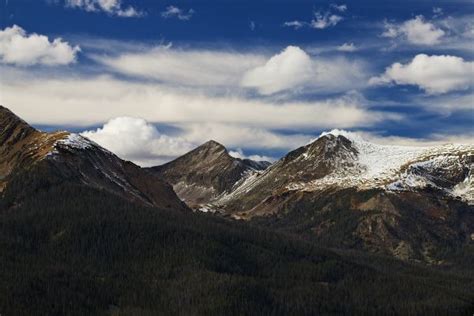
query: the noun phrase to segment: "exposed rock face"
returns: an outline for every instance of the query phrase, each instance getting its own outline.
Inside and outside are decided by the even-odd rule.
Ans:
[[[211,202],[220,195],[230,193],[236,185],[244,179],[268,167],[271,164],[267,162],[258,162],[246,159],[240,159],[230,156],[226,148],[222,145],[214,141],[209,141],[190,152],[164,165],[148,169],[153,173],[162,177],[172,184],[178,196],[190,206],[197,208]]]
[[[62,183],[66,181],[105,190],[132,201],[162,208],[183,210],[187,208],[178,198],[170,185],[156,176],[151,174],[130,162],[124,161],[95,143],[79,135],[66,132],[47,133],[41,132],[33,128],[4,107],[0,107],[0,191],[7,189],[11,181],[17,185],[15,181],[20,175],[29,181],[40,177],[41,185]],[[33,183],[23,183],[31,192]],[[34,177],[35,172],[39,175]]]
[[[428,148],[378,145],[367,142],[356,135],[340,131],[323,135],[313,142],[293,151],[263,171],[253,173],[229,186],[230,190],[219,190],[206,209],[238,219],[251,220],[260,224],[304,236],[333,247],[361,248],[392,255],[404,259],[436,263],[448,254],[469,242],[474,229],[474,220],[472,172],[474,167],[474,146],[464,145],[446,145]],[[175,164],[168,165],[166,173],[178,176],[177,179],[194,179],[185,183],[192,187],[199,177],[207,177],[201,170],[214,170],[215,161],[198,155],[199,159],[181,159],[178,169]],[[206,168],[191,169],[201,161],[210,161]],[[228,175],[217,172],[212,173],[217,180],[222,175],[226,180]],[[226,151],[220,147],[221,154]]]

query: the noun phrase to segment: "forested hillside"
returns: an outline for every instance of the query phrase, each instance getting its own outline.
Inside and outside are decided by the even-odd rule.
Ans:
[[[206,214],[155,209],[125,202],[114,195],[83,186],[64,184],[59,186],[43,187],[17,205],[2,200],[0,219],[0,314],[5,315],[33,314],[38,315],[132,314],[231,315],[266,315],[287,314],[304,315],[327,314],[418,314],[469,315],[474,308],[474,277],[466,273],[442,272],[410,265],[391,259],[354,253],[336,253],[296,239],[242,223],[227,221]],[[18,193],[7,189],[6,196]]]

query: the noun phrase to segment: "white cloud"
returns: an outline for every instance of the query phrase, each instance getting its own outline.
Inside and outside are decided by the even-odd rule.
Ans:
[[[233,94],[219,96],[178,88],[171,88],[160,84],[133,82],[115,79],[108,76],[95,77],[91,76],[82,77],[58,76],[54,78],[37,73],[28,75],[17,69],[12,70],[1,69],[0,84],[1,88],[0,103],[9,107],[30,122],[38,124],[77,125],[90,125],[104,122],[114,117],[123,116],[137,116],[145,118],[149,121],[176,124],[213,122],[211,123],[233,124],[266,128],[285,128],[294,129],[336,127],[342,128],[371,125],[386,119],[399,118],[390,113],[372,111],[355,95],[318,101],[302,102],[298,101],[274,102],[270,100],[252,99]]]
[[[423,54],[419,54],[413,58],[413,60],[407,64],[396,63],[387,68],[385,72],[381,77],[370,78],[370,83],[375,85],[380,84],[388,84],[393,83],[401,85],[415,85],[424,90],[429,94],[441,94],[457,90],[465,90],[472,87],[474,78],[474,62],[469,62],[460,57],[445,55],[436,55],[430,56]]]
[[[356,133],[362,136],[366,140],[375,143],[384,145],[405,146],[414,146],[418,147],[435,146],[447,144],[474,144],[474,134],[458,134],[454,135],[437,133],[431,134],[426,137],[417,138],[396,136],[382,136],[376,133],[372,133],[360,131]]]
[[[303,85],[312,80],[314,75],[313,64],[311,57],[298,47],[290,46],[280,53],[272,57],[262,66],[257,67],[246,73],[242,81],[242,85],[246,87],[253,87],[258,89],[261,94],[270,94]]]
[[[190,20],[193,15],[195,12],[192,8],[187,11],[183,10],[175,6],[171,5],[166,8],[167,9],[160,14],[164,18],[176,18],[180,20],[185,21]]]
[[[303,133],[297,132],[289,134],[283,134],[275,132],[268,128],[255,126],[250,126],[240,123],[227,123],[227,124],[211,122],[204,122],[200,123],[196,123],[178,124],[184,130],[183,135],[188,141],[196,143],[202,143],[210,139],[213,139],[231,148],[242,147],[256,149],[281,149],[288,150],[296,148],[306,143],[312,137]]]
[[[105,148],[113,152],[123,159],[130,160],[142,166],[153,166],[161,164],[177,157],[193,149],[196,145],[186,141],[180,137],[173,137],[160,133],[155,126],[140,118],[128,117],[119,117],[110,120],[102,127],[94,131],[86,131],[81,134],[94,141]]]
[[[331,7],[332,8],[340,12],[345,12],[347,9],[347,5],[345,4],[338,5],[336,4],[332,4]]]
[[[314,18],[311,22],[310,24],[312,28],[320,29],[324,29],[330,27],[335,26],[344,19],[342,18],[344,17],[328,12],[323,13],[319,12],[314,12]]]
[[[339,51],[348,52],[353,52],[358,50],[358,49],[355,44],[351,42],[352,43],[345,43],[337,47],[338,52]]]
[[[0,63],[11,64],[22,66],[27,66],[39,64],[51,66],[58,65],[64,65],[76,62],[76,55],[80,50],[79,46],[72,47],[69,43],[64,41],[60,38],[55,38],[51,42],[47,36],[41,35],[35,33],[27,34],[25,30],[16,25],[0,30]]]
[[[440,43],[445,33],[444,31],[433,24],[425,20],[423,16],[419,15],[412,19],[406,21],[401,24],[394,24],[385,22],[385,30],[382,34],[382,37],[395,38],[402,37],[412,44],[423,45],[434,45]]]
[[[268,156],[256,155],[248,155],[244,154],[243,150],[239,148],[235,149],[237,150],[233,150],[229,151],[229,155],[235,158],[244,159],[249,159],[255,161],[265,161],[272,162],[276,160],[277,159]]]
[[[363,66],[356,62],[350,62],[345,59],[341,58],[324,59],[320,58],[314,60],[304,51],[300,48],[295,46],[289,46],[280,53],[273,56],[264,64],[248,71],[244,76],[241,83],[243,87],[252,88],[257,89],[260,94],[267,95],[290,90],[293,92],[307,88],[311,88],[312,91],[336,92],[347,91],[361,86],[366,76]]]
[[[111,69],[124,74],[136,76],[149,79],[154,79],[166,83],[183,85],[188,86],[227,86],[231,85],[238,86],[241,78],[246,71],[264,62],[264,57],[259,55],[203,50],[188,50],[186,51],[174,49],[169,45],[167,46],[161,46],[136,53],[126,53],[116,57],[98,56],[92,56],[95,60],[107,66]]]
[[[449,114],[455,111],[468,111],[472,112],[474,107],[474,93],[472,91],[466,94],[462,93],[454,94],[450,94],[443,96],[433,96],[425,97],[415,101],[426,108],[435,111],[445,114]]]
[[[121,0],[65,0],[66,6],[71,8],[80,9],[89,12],[104,12],[108,14],[113,16],[126,17],[140,17],[144,15],[144,13],[137,10],[131,6],[124,8],[122,4]]]
[[[309,22],[296,20],[284,22],[283,26],[287,27],[291,27],[297,30],[303,27],[310,27],[316,29],[324,29],[335,26],[345,18],[337,14],[332,13],[331,11],[338,11],[336,12],[344,13],[347,9],[347,5],[340,5],[332,4],[330,6],[330,10],[326,11],[313,11],[313,19]]]
[[[284,22],[283,26],[287,27],[291,27],[295,29],[296,30],[301,28],[307,24],[308,23],[301,21],[296,20],[292,21]]]

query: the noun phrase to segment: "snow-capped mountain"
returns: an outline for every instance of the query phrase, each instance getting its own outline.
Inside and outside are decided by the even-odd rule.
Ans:
[[[334,130],[328,133],[324,133],[315,141],[290,153],[271,167],[264,175],[250,179],[234,190],[231,194],[221,197],[221,204],[242,194],[247,194],[255,189],[261,190],[263,186],[268,187],[268,182],[277,183],[271,187],[294,192],[299,190],[308,192],[322,190],[332,187],[339,188],[355,188],[359,190],[378,189],[389,191],[414,191],[428,189],[438,190],[440,194],[444,194],[460,198],[470,204],[474,203],[474,186],[472,180],[474,165],[474,145],[449,144],[431,147],[419,147],[380,145],[366,141],[356,133]]]
[[[73,183],[103,190],[120,196],[135,202],[170,209],[187,209],[177,197],[170,186],[158,177],[151,174],[130,162],[124,161],[109,151],[90,140],[77,134],[65,132],[46,133],[34,129],[6,108],[0,106],[0,124],[2,128],[0,134],[0,192],[7,191],[10,186],[25,186],[25,192],[34,190],[34,181],[39,181],[41,187],[63,183]]]
[[[474,230],[474,217],[472,173],[474,165],[474,146],[450,144],[432,147],[412,147],[380,145],[368,142],[355,134],[337,130],[323,134],[311,143],[291,152],[264,171],[252,174],[241,182],[229,193],[224,193],[215,199],[207,208],[233,218],[249,220],[287,232],[296,233],[334,247],[361,248],[393,255],[403,259],[409,259],[435,263],[445,258],[446,254],[472,241]]]
[[[246,179],[256,173],[267,168],[271,164],[268,162],[259,162],[247,159],[241,159],[232,157],[224,146],[212,140],[205,143],[188,153],[164,165],[155,167],[149,169],[152,173],[156,174],[165,179],[172,184],[175,191],[182,200],[186,202],[189,206],[206,210],[205,205],[221,195],[230,193],[233,189]]]

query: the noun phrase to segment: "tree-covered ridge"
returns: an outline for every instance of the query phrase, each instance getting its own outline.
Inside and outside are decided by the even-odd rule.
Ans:
[[[474,276],[467,274],[435,271],[425,267],[417,267],[386,258],[359,254],[337,254],[297,239],[246,224],[220,219],[209,215],[156,209],[130,204],[108,193],[77,185],[64,184],[45,187],[19,204],[1,204],[0,221],[0,313],[7,315],[27,314],[44,315],[86,314],[239,315],[391,314],[462,314],[468,314],[474,307]]]

